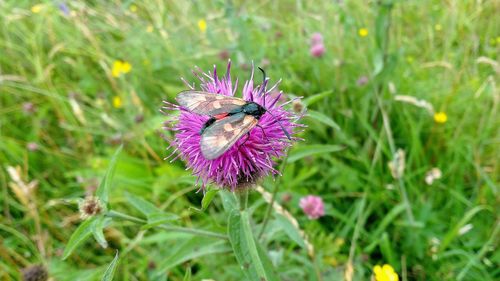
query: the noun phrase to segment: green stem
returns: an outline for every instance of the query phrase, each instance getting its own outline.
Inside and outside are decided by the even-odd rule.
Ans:
[[[396,151],[396,147],[393,139],[392,132],[388,115],[383,106],[382,101],[380,96],[383,92],[384,88],[384,79],[379,79],[378,84],[376,88],[375,94],[378,107],[381,112],[383,121],[383,125],[387,136],[389,147],[392,155],[395,155]],[[384,14],[385,17],[387,17],[387,23],[383,31],[384,35],[382,46],[380,46],[382,52],[383,62],[384,68],[387,64],[387,60],[388,56],[390,35],[391,19],[392,5],[382,3],[381,5],[389,5],[384,7],[380,7],[379,9],[388,9]],[[400,176],[397,180],[398,187],[403,201],[410,224],[414,224],[415,220],[411,208],[411,206],[406,189],[403,179]]]
[[[271,200],[268,207],[266,211],[266,213],[260,232],[258,236],[259,240],[261,238],[265,230],[271,215],[272,209],[274,205],[279,188],[279,184],[283,173],[287,163],[288,157],[288,151],[285,152],[286,155],[280,170],[280,176],[276,181],[273,190]]]
[[[240,193],[239,194],[239,201],[240,211],[246,210],[248,205],[248,193],[249,195],[248,189],[246,189]]]
[[[121,219],[126,221],[135,222],[133,223],[143,224],[147,223],[147,221],[136,217],[125,214],[120,212],[114,211],[113,210],[106,213],[106,215],[104,216],[108,217]]]
[[[204,230],[174,226],[160,225],[158,227],[165,230],[171,231],[188,233],[201,236],[213,237],[216,238],[228,240],[228,239],[227,235],[222,234],[214,232],[212,232]]]
[[[189,228],[175,226],[165,225],[159,225],[154,227],[156,227],[164,230],[171,231],[188,233],[196,235],[203,236],[218,238],[227,240],[228,238],[226,235],[214,232],[204,230]],[[115,218],[140,224],[147,224],[146,220],[115,211],[110,211],[105,215],[108,217]]]

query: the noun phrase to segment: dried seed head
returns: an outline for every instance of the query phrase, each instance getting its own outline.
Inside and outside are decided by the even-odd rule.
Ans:
[[[302,101],[297,99],[293,101],[292,104],[293,111],[296,113],[302,113],[304,109],[304,104],[301,102]]]
[[[442,175],[442,173],[440,169],[438,168],[432,168],[431,170],[426,173],[425,180],[426,184],[431,185],[433,184],[434,180],[440,179]]]
[[[394,155],[392,161],[388,163],[389,168],[394,179],[398,179],[402,177],[404,173],[405,165],[405,151],[401,149],[398,149]]]
[[[31,265],[21,270],[22,280],[25,281],[44,281],[48,280],[48,273],[45,267],[41,265]]]
[[[104,211],[104,207],[98,197],[93,196],[89,196],[79,203],[79,207],[80,215],[82,219],[86,219],[90,217],[95,216],[102,213]]]

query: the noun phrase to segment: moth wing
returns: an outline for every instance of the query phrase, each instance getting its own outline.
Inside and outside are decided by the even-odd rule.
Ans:
[[[245,134],[257,125],[258,121],[255,117],[243,113],[239,113],[217,121],[205,130],[201,137],[200,145],[203,156],[208,160],[212,160],[217,158],[220,156],[230,148]]]
[[[242,106],[248,102],[240,98],[211,93],[200,91],[187,90],[182,92],[177,95],[176,100],[181,106],[194,113],[202,115],[209,115],[211,116],[223,113],[229,112]]]

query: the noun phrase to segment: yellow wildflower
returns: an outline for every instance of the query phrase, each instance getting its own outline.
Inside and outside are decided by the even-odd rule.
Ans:
[[[121,108],[123,106],[123,102],[120,96],[114,96],[112,101],[113,107],[117,108]]]
[[[446,113],[442,112],[438,112],[434,114],[434,121],[437,123],[446,123],[447,121],[447,117]]]
[[[31,7],[31,12],[35,14],[40,13],[43,7],[43,5],[41,4],[37,4]]]
[[[366,37],[368,34],[368,29],[364,28],[360,28],[358,31],[359,36],[364,37]]]
[[[154,28],[152,25],[148,25],[146,29],[146,32],[150,33],[153,32]]]
[[[373,269],[376,281],[399,281],[399,279],[398,274],[394,271],[393,267],[385,263],[382,267],[378,265],[376,265]]]
[[[133,4],[129,6],[129,10],[134,13],[137,12],[137,8],[138,9],[136,5]]]
[[[441,31],[442,29],[442,25],[440,24],[436,24],[434,27],[436,31]]]
[[[112,76],[114,77],[118,77],[122,75],[120,74],[125,74],[130,72],[132,68],[131,64],[130,63],[126,61],[125,61],[118,60],[114,61],[112,69]]]
[[[207,22],[203,19],[202,19],[198,21],[198,26],[199,30],[203,33],[205,33],[207,28]]]

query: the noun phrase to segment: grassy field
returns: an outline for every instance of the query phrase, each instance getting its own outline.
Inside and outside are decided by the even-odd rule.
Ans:
[[[0,280],[21,280],[21,269],[41,264],[52,280],[111,280],[114,269],[114,280],[255,280],[252,272],[266,272],[266,280],[371,280],[375,265],[389,264],[401,280],[500,280],[499,165],[499,95],[500,5],[499,1],[416,1],[159,1],[0,1]],[[223,75],[228,59],[232,60],[232,76],[240,78],[238,96],[253,64],[264,68],[273,83],[282,78],[279,88],[289,98],[301,96],[308,113],[300,122],[308,126],[288,154],[275,169],[283,169],[283,177],[265,178],[249,194],[247,209],[238,214],[249,251],[239,249],[231,239],[238,196],[226,191],[210,191],[202,209],[203,192],[197,192],[196,179],[181,160],[165,161],[170,133],[162,129],[166,117],[159,112],[163,100],[173,102],[178,92],[186,89],[180,78],[199,83],[191,73],[195,65],[208,72],[215,64]],[[92,194],[109,203],[101,215],[82,221],[77,204]],[[325,203],[325,215],[315,221],[308,218],[299,206],[299,199],[307,195],[320,196]],[[311,55],[311,36],[320,32],[324,50]],[[277,190],[278,211],[268,212],[270,194]],[[115,167],[111,159],[122,143]],[[260,233],[265,220],[267,227]]]

